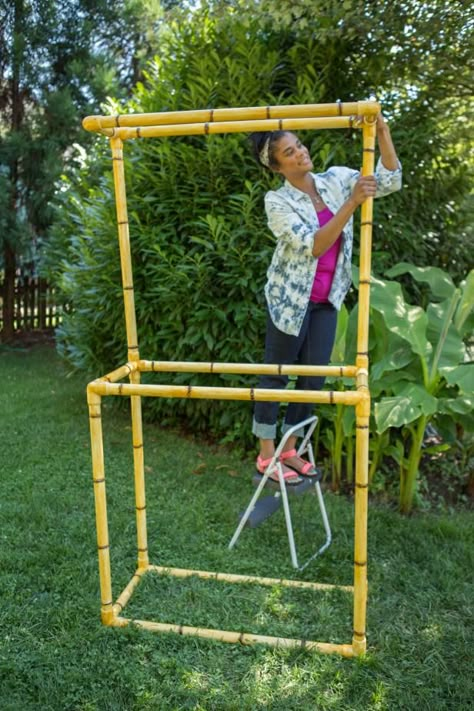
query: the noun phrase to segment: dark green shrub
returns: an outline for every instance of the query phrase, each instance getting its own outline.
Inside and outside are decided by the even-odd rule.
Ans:
[[[244,134],[220,136],[152,139],[125,144],[128,200],[140,351],[143,358],[195,361],[261,362],[264,332],[263,283],[273,247],[263,211],[264,191],[280,181],[264,174],[252,161]],[[120,108],[110,101],[109,111],[135,112],[286,103],[329,102],[367,98],[377,81],[388,80],[378,45],[364,47],[365,56],[347,64],[344,59],[358,55],[358,33],[346,34],[308,28],[298,33],[263,25],[260,18],[242,23],[236,13],[213,13],[204,7],[163,29],[158,57],[150,64],[146,85],[138,84],[130,103]],[[95,376],[111,370],[126,359],[126,347],[110,156],[105,138],[98,138],[84,165],[74,173],[58,197],[58,218],[47,256],[47,270],[69,307],[58,337],[59,348],[71,363]],[[424,133],[406,134],[408,105],[387,93],[387,109],[397,109],[401,124],[393,126],[411,192],[397,194],[375,206],[374,269],[380,273],[400,256],[420,264],[434,256],[444,234],[438,212],[421,208],[435,180],[446,196],[464,190],[460,175],[452,176],[452,161],[434,174],[429,162],[435,150]],[[211,401],[147,400],[145,409],[162,422],[171,423],[185,418],[192,430],[249,443],[250,404]],[[304,133],[318,171],[330,164],[360,165],[361,147],[357,131]],[[245,384],[239,376],[179,376],[173,381],[206,384]],[[409,160],[425,150],[426,164]],[[374,71],[356,72],[358,61]],[[451,234],[458,228],[453,217]]]

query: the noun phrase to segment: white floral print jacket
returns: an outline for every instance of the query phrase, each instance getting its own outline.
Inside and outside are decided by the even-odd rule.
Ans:
[[[280,189],[268,192],[264,198],[269,228],[278,240],[267,275],[265,294],[271,318],[278,329],[290,335],[298,336],[307,308],[318,260],[312,254],[315,233],[319,226],[317,216],[309,196],[286,181]],[[331,167],[325,173],[311,174],[317,189],[329,209],[335,214],[350,196],[361,172],[345,167]],[[330,293],[328,299],[339,310],[351,284],[351,266],[353,235],[353,222],[352,217],[343,229],[341,247]],[[376,198],[401,189],[401,165],[394,171],[387,170],[379,158],[375,173],[377,184]]]

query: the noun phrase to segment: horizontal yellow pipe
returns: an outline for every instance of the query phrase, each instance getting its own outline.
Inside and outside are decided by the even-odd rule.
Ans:
[[[114,615],[120,614],[125,607],[132,595],[135,589],[148,569],[147,566],[143,568],[138,568],[133,576],[127,585],[117,599],[113,606],[113,611]]]
[[[346,592],[353,592],[353,586],[346,586],[305,581],[241,575],[186,569],[150,565],[146,570],[163,575],[169,575],[181,578],[192,577],[194,576],[203,579],[209,579],[232,583],[240,583],[244,584],[251,583],[266,586],[278,586],[327,591],[336,589]]]
[[[326,129],[361,128],[362,124],[350,117],[337,116],[336,117],[300,118],[276,119],[267,119],[243,121],[214,122],[204,123],[180,124],[152,126],[113,128],[102,129],[100,132],[110,137],[119,138],[123,141],[138,138],[162,137],[235,133],[244,132],[285,130]]]
[[[273,374],[327,376],[338,377],[357,377],[357,366],[309,366],[243,363],[226,363],[167,361],[157,361],[139,360],[138,365],[139,372],[172,372],[205,373],[250,374]]]
[[[114,384],[101,381],[94,381],[88,385],[88,389],[100,396],[134,396],[176,398],[256,401],[301,402],[340,404],[355,406],[368,396],[363,392],[347,391],[323,391],[276,389],[216,387],[139,384]]]
[[[110,382],[117,382],[122,379],[126,377],[136,370],[137,370],[137,362],[129,362],[100,378],[98,380]]]
[[[327,654],[338,653],[346,657],[354,657],[352,645],[345,645],[278,637],[267,636],[194,627],[189,626],[146,621],[120,617],[115,617],[111,625],[121,627],[132,624],[152,632],[166,633],[171,632],[182,635],[211,639],[219,642],[238,643],[243,645],[264,644],[271,646],[289,648],[302,648]]]
[[[127,127],[140,127],[173,124],[187,124],[196,123],[257,120],[263,119],[304,118],[339,116],[362,115],[375,116],[380,110],[380,106],[377,102],[368,101],[364,102],[339,102],[328,104],[285,105],[231,108],[149,113],[141,114],[126,114],[110,116],[96,115],[86,117],[83,121],[83,128],[89,131],[99,131],[110,128]]]

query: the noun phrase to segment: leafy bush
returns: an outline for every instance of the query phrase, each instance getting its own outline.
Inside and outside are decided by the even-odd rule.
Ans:
[[[264,322],[263,283],[273,247],[263,211],[263,193],[280,180],[262,173],[253,162],[244,137],[238,133],[224,136],[175,138],[128,142],[125,147],[128,201],[140,352],[143,358],[178,360],[253,362],[262,361]],[[159,54],[150,65],[146,84],[138,84],[131,100],[123,107],[111,100],[106,110],[115,113],[288,103],[328,102],[368,98],[373,88],[373,76],[387,77],[377,44],[364,46],[365,57],[346,63],[360,51],[358,33],[332,32],[327,22],[316,37],[311,26],[295,35],[291,29],[278,29],[248,15],[244,24],[236,12],[211,12],[204,2],[202,9],[180,15],[180,21],[162,28]],[[91,152],[58,194],[56,227],[47,251],[45,268],[68,306],[57,340],[62,354],[75,366],[95,375],[109,371],[126,358],[126,347],[110,156],[105,139],[98,138]],[[439,211],[420,208],[424,200],[428,200],[433,180],[443,189],[446,200],[464,192],[464,178],[454,175],[452,161],[433,172],[429,160],[435,150],[423,129],[414,135],[405,133],[409,103],[387,93],[387,107],[401,118],[393,127],[411,192],[397,194],[375,205],[374,269],[380,273],[397,259],[401,249],[412,262],[424,263],[458,227],[454,216],[448,230],[440,221]],[[250,408],[249,404],[151,399],[145,402],[148,413],[162,422],[187,421],[191,429],[250,445]],[[360,142],[356,131],[303,133],[319,170],[330,164],[360,165]],[[179,376],[172,381],[205,384],[243,384],[238,376]],[[426,163],[409,158],[425,150]],[[374,71],[355,71],[358,61]],[[422,101],[417,99],[417,117]],[[436,241],[431,235],[436,225]]]

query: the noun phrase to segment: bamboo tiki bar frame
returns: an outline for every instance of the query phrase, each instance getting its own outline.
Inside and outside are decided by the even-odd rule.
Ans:
[[[160,136],[196,135],[283,129],[361,128],[363,137],[362,175],[368,175],[374,172],[375,122],[381,107],[376,101],[344,103],[272,106],[108,116],[90,116],[83,120],[84,129],[106,135],[111,143],[128,353],[128,362],[112,372],[89,383],[87,390],[90,424],[101,599],[101,620],[106,625],[122,627],[132,623],[151,631],[176,633],[241,644],[261,643],[275,646],[299,647],[351,657],[363,654],[366,649],[368,473],[370,398],[368,382],[368,339],[373,199],[366,200],[361,206],[360,266],[357,355],[355,365],[333,366],[299,366],[232,363],[204,363],[140,360],[138,345],[123,156],[123,142],[130,139]],[[165,397],[344,404],[356,407],[356,456],[354,570],[353,586],[345,586],[172,568],[151,565],[148,557],[141,397]],[[149,572],[180,577],[194,576],[231,583],[251,583],[321,590],[338,589],[353,593],[353,636],[350,645],[273,637],[124,618],[122,612],[142,577]],[[112,590],[101,410],[102,396],[130,396],[131,409],[137,538],[137,568],[129,583],[114,602]],[[352,391],[307,391],[140,384],[141,372],[167,372],[260,374],[278,372],[290,375],[310,374],[354,378],[356,387]],[[128,377],[129,383],[118,382]]]

